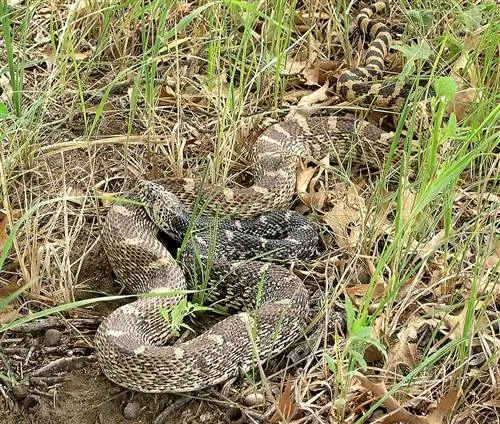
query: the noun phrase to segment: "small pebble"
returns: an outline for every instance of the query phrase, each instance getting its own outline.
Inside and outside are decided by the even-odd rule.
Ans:
[[[125,407],[123,413],[124,417],[127,419],[135,419],[138,417],[140,410],[140,406],[138,402],[129,402]]]
[[[259,393],[253,393],[248,395],[244,398],[244,404],[248,406],[254,406],[263,405],[265,402],[265,396]]]
[[[62,336],[61,332],[55,329],[48,329],[45,334],[45,345],[50,347],[55,346],[57,346],[60,342]]]

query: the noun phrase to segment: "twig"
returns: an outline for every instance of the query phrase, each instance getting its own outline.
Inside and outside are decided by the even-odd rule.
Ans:
[[[89,356],[60,358],[37,370],[32,373],[32,377],[37,377],[42,376],[45,374],[57,372],[68,371],[73,369],[84,363],[92,362],[96,362],[96,358],[93,354]]]
[[[153,424],[161,424],[165,423],[168,418],[175,412],[186,405],[191,401],[191,398],[187,397],[182,397],[178,399],[175,402],[169,406],[161,413],[157,416],[153,422]]]

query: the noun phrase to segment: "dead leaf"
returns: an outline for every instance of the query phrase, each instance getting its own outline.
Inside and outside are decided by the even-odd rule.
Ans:
[[[74,54],[74,58],[76,61],[80,61],[89,59],[91,55],[90,54],[89,52],[77,52],[75,53]]]
[[[7,324],[21,317],[23,315],[19,313],[19,306],[13,303],[13,304],[8,305],[1,310],[0,313],[0,324]]]
[[[346,289],[348,295],[352,301],[356,306],[360,306],[363,302],[363,300],[366,296],[368,291],[371,291],[372,302],[375,302],[379,299],[385,294],[387,286],[381,283],[374,284],[376,285],[368,284],[358,284],[354,286],[350,287]]]
[[[308,167],[304,162],[300,161],[298,167],[297,171],[296,186],[296,192],[299,196],[304,193],[308,193],[309,184],[316,171],[316,169],[312,167]]]
[[[6,213],[4,211],[0,211],[0,250],[2,250],[8,235],[7,231],[8,221]]]
[[[443,420],[454,407],[461,393],[460,389],[459,390],[451,391],[441,398],[441,399],[433,413],[428,417],[428,424],[442,424]]]
[[[288,421],[293,415],[296,409],[296,405],[292,397],[292,381],[288,381],[286,384],[277,406],[276,412],[275,412],[270,421],[270,423],[279,423],[284,421],[284,420]]]
[[[331,228],[335,236],[335,240],[339,247],[349,249],[356,246],[357,243],[361,234],[361,218],[358,210],[355,208],[343,202],[338,202],[332,209],[324,214],[323,219],[326,224]]]
[[[316,61],[310,65],[305,67],[302,73],[305,79],[304,83],[306,86],[315,85],[322,85],[327,82],[331,82],[330,80],[333,76],[339,72],[339,69],[343,68],[344,62],[331,60],[332,61]]]
[[[302,12],[303,13],[298,13],[295,18],[295,23],[309,24],[311,19],[313,18],[316,20],[323,20],[327,21],[331,19],[331,17],[328,13],[324,12],[316,12],[312,13]]]
[[[283,96],[283,100],[288,103],[293,104],[298,104],[299,100],[303,97],[308,95],[312,93],[312,90],[307,90],[303,89],[305,90],[293,90],[288,92]]]
[[[316,63],[311,66],[307,67],[303,70],[302,74],[305,78],[305,85],[319,85],[320,74],[320,70]],[[324,80],[323,83],[325,82]]]
[[[390,346],[388,350],[387,369],[394,375],[400,375],[401,373],[405,374],[411,371],[417,365],[419,360],[418,347],[416,343],[409,343],[407,339],[403,337],[396,343]]]
[[[453,112],[456,116],[458,121],[461,121],[467,117],[470,113],[473,106],[476,102],[475,100],[479,101],[481,97],[476,88],[469,88],[467,89],[461,90],[456,93],[453,99],[447,107],[446,110],[448,114]]]
[[[5,210],[0,210],[0,250],[2,250],[4,246],[4,244],[8,236],[8,232],[9,220],[7,216],[7,214]],[[23,212],[19,209],[15,209],[10,212],[11,216],[11,220],[16,220],[21,216],[21,212]]]
[[[10,102],[13,92],[10,82],[10,80],[6,75],[2,74],[1,76],[0,74],[0,100],[2,100],[7,103]]]
[[[360,382],[362,386],[371,391],[376,398],[384,398],[385,399],[382,403],[389,413],[378,421],[384,424],[389,424],[401,422],[411,424],[442,424],[443,420],[453,408],[460,394],[460,391],[452,391],[446,394],[440,401],[431,415],[421,416],[413,414],[408,411],[391,395],[389,395],[386,385],[383,383],[374,383],[362,375],[358,375],[357,378]]]
[[[413,319],[404,326],[404,330],[398,336],[402,341],[411,340],[415,340],[419,337],[419,333],[424,325],[432,328],[439,324],[440,320],[436,318],[424,318],[418,317]]]
[[[461,340],[464,336],[464,331],[467,320],[467,308],[465,307],[457,314],[455,315],[423,305],[422,308],[425,312],[433,316],[433,323],[435,319],[439,323],[441,332],[443,333],[449,338],[453,340]],[[487,317],[482,314],[474,320],[474,324],[472,328],[470,328],[468,336],[472,338],[478,328],[487,328],[488,322]],[[485,308],[486,301],[478,301],[475,305],[474,311],[479,311]],[[478,342],[472,339],[471,344],[476,346]]]
[[[310,66],[311,61],[309,59],[303,60],[298,60],[295,58],[287,58],[287,60],[284,66],[281,70],[280,72],[282,75],[286,75],[290,76],[297,75],[301,74],[304,69],[309,66]]]
[[[329,85],[327,81],[323,86],[314,91],[309,95],[302,97],[297,106],[301,108],[306,108],[316,104],[324,101],[328,99],[327,93]]]
[[[420,258],[424,259],[429,257],[436,252],[440,248],[445,237],[445,232],[443,228],[439,232],[434,235],[431,239],[424,243],[418,240],[413,240],[412,245],[412,249],[417,253]]]
[[[326,204],[328,196],[327,191],[321,188],[317,191],[315,187],[321,176],[324,165],[329,163],[328,158],[323,158],[318,164],[320,171],[315,178],[314,175],[318,168],[308,167],[304,162],[299,162],[297,173],[296,192],[299,198],[308,209],[317,210],[323,210]]]
[[[381,351],[374,346],[370,345],[364,350],[363,357],[368,364],[376,362],[384,359],[384,356]],[[382,327],[383,321],[384,323],[385,317],[383,313],[376,318],[371,335],[372,339],[379,341],[381,340]]]
[[[492,254],[485,259],[485,261],[484,265],[486,269],[492,269],[500,265],[500,239],[496,239],[494,240],[493,241],[493,249]]]
[[[402,205],[402,216],[405,222],[406,221],[408,220],[412,214],[413,208],[415,201],[416,197],[415,193],[414,193],[408,189],[405,189],[403,194]]]
[[[17,281],[13,280],[7,286],[1,287],[0,288],[0,300],[6,298],[20,289],[19,285],[18,285]]]

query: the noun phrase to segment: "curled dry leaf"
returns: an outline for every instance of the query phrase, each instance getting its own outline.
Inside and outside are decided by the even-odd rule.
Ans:
[[[331,210],[326,213],[323,218],[326,224],[332,229],[337,243],[339,247],[348,249],[354,247],[358,242],[362,233],[363,216],[366,216],[366,206],[363,198],[359,196],[355,187],[351,185],[346,189],[344,189],[344,195],[342,200],[339,194],[335,195],[338,200]],[[337,184],[337,193],[341,193],[340,184]]]
[[[10,82],[9,78],[5,75],[3,74],[1,75],[0,76],[0,100],[4,101],[5,103],[9,102],[12,96],[13,92]]]
[[[297,172],[296,188],[296,192],[301,201],[310,209],[317,210],[323,210],[327,200],[327,191],[321,188],[317,192],[314,187],[321,177],[323,166],[321,166],[329,163],[328,156],[319,162],[320,171],[315,178],[314,175],[317,169],[312,167],[308,167],[307,164],[301,161],[299,164]]]
[[[17,282],[18,281],[12,280],[7,286],[1,287],[0,288],[0,300],[5,299],[9,296],[16,292],[16,291],[20,289],[20,287]]]
[[[313,52],[307,58],[293,57],[288,57],[283,67],[280,71],[282,75],[287,75],[291,76],[300,74],[307,68],[311,66],[311,64],[315,61],[317,54]]]
[[[326,224],[332,229],[337,245],[342,248],[350,249],[356,246],[362,232],[361,229],[361,217],[359,213],[359,210],[345,203],[338,202],[331,210],[324,214],[323,219]]]
[[[412,249],[417,253],[420,258],[424,259],[429,257],[436,252],[440,248],[445,237],[445,233],[444,228],[437,233],[429,240],[423,244],[421,241],[415,240],[412,243]]]
[[[405,189],[403,194],[402,205],[402,214],[404,221],[407,221],[410,217],[412,213],[416,197],[415,193],[408,189]]]
[[[447,106],[447,113],[454,113],[459,121],[461,121],[469,115],[474,104],[477,96],[480,97],[480,93],[474,88],[469,88],[462,90],[458,91],[455,95],[452,102]]]
[[[423,306],[423,310],[434,317],[432,320],[437,323],[440,327],[441,332],[445,334],[449,338],[453,340],[461,340],[464,336],[464,332],[467,321],[467,307],[465,307],[456,315],[448,313],[442,310],[435,310],[434,308]],[[487,318],[483,313],[475,319],[472,328],[470,328],[469,333],[466,337],[473,337],[480,328],[488,328]],[[486,307],[486,301],[480,301],[475,304],[474,311],[480,311]],[[477,345],[479,342],[472,340],[472,345]]]
[[[5,241],[7,240],[8,234],[9,221],[6,210],[0,210],[0,249],[1,251],[4,247]],[[14,220],[18,219],[21,215],[22,210],[18,209],[15,209],[11,211],[11,219]]]
[[[419,361],[419,355],[416,343],[410,343],[406,340],[400,339],[397,343],[391,345],[388,351],[387,368],[390,371],[391,375],[399,375],[403,372],[406,373],[414,369]]]
[[[287,422],[293,415],[297,407],[293,399],[292,394],[292,381],[288,380],[286,384],[277,406],[276,412],[275,412],[270,421],[270,423],[276,423]]]
[[[293,90],[286,93],[283,97],[284,102],[286,102],[292,104],[298,104],[299,100],[303,97],[308,95],[312,93],[312,90],[308,90],[305,89],[301,90]]]
[[[346,289],[348,295],[354,304],[359,307],[363,302],[366,296],[369,291],[371,294],[372,303],[376,303],[382,297],[383,297],[386,291],[386,285],[382,283],[373,284],[358,284],[354,286],[350,287]]]
[[[310,116],[314,111],[310,106],[318,103],[328,99],[327,93],[328,85],[327,82],[324,86],[301,98],[297,106],[291,109],[285,118],[287,120],[296,119],[297,115],[304,117]]]
[[[344,63],[341,61],[335,61],[317,61],[310,66],[305,68],[302,73],[305,79],[305,85],[322,85],[330,81],[330,77],[338,72],[342,68]]]
[[[298,107],[305,108],[311,106],[324,101],[328,99],[327,93],[329,85],[327,81],[323,86],[314,91],[310,95],[302,97],[299,102]]]
[[[376,421],[385,424],[399,423],[418,424],[442,424],[445,417],[450,413],[459,397],[461,392],[457,390],[451,391],[443,396],[432,413],[424,416],[414,414],[405,409],[389,392],[384,383],[374,383],[362,375],[358,375],[357,379],[363,387],[370,391],[377,399],[383,398],[382,403],[389,413],[383,417],[379,417]]]
[[[416,340],[419,336],[419,332],[421,331],[422,327],[427,326],[432,328],[440,324],[441,320],[434,318],[424,318],[418,317],[413,319],[404,326],[403,330],[399,333],[398,338],[403,341],[410,340]]]
[[[300,160],[297,171],[296,186],[296,191],[299,196],[304,193],[307,193],[309,189],[309,185],[313,176],[315,175],[316,169],[312,167],[308,167],[306,163]]]
[[[491,255],[490,255],[486,258],[485,263],[484,265],[486,269],[492,269],[496,268],[500,266],[500,239],[494,239],[492,245],[493,243],[493,247]]]
[[[382,352],[373,345],[369,345],[363,353],[363,357],[368,364],[383,360],[384,358]],[[382,327],[385,317],[382,313],[376,318],[375,323],[372,330],[371,338],[380,342],[381,341]]]

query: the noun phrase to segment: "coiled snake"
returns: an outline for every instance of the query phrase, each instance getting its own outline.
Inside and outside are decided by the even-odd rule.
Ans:
[[[211,200],[207,206],[214,206],[229,215],[253,216],[268,212],[254,221],[219,221],[216,233],[208,228],[214,223],[203,217],[196,225],[181,261],[192,272],[199,257],[205,263],[203,270],[215,284],[207,292],[207,298],[221,297],[246,310],[223,320],[196,338],[179,344],[164,346],[171,334],[170,327],[159,309],[169,310],[184,297],[177,291],[186,289],[184,271],[157,238],[159,228],[180,242],[190,230],[192,220],[183,205],[184,200],[191,202],[197,191],[195,181],[184,179],[163,181],[168,190],[153,182],[141,182],[137,190],[127,197],[133,202],[114,204],[106,217],[102,238],[105,249],[118,280],[134,293],[158,294],[168,291],[172,296],[149,296],[119,308],[109,315],[99,328],[95,340],[97,356],[104,374],[118,385],[144,392],[182,392],[199,390],[221,382],[283,350],[300,336],[306,322],[308,311],[308,294],[301,280],[283,266],[253,259],[263,251],[279,259],[288,257],[303,258],[314,253],[317,237],[313,228],[304,217],[292,212],[270,212],[286,207],[294,194],[297,164],[300,156],[323,158],[328,151],[334,160],[342,161],[348,158],[355,162],[378,167],[386,161],[392,136],[366,122],[344,117],[318,117],[304,118],[300,117],[269,127],[255,142],[252,157],[254,184],[248,188],[222,189],[209,186],[201,188],[203,198]],[[387,105],[395,104],[401,93],[395,87],[377,95],[370,83],[372,79],[381,77],[385,57],[391,38],[386,26],[372,20],[370,16],[386,8],[386,2],[379,2],[359,12],[357,25],[372,38],[364,67],[346,71],[338,80],[338,92],[347,99],[367,95],[369,102],[378,99]]]

